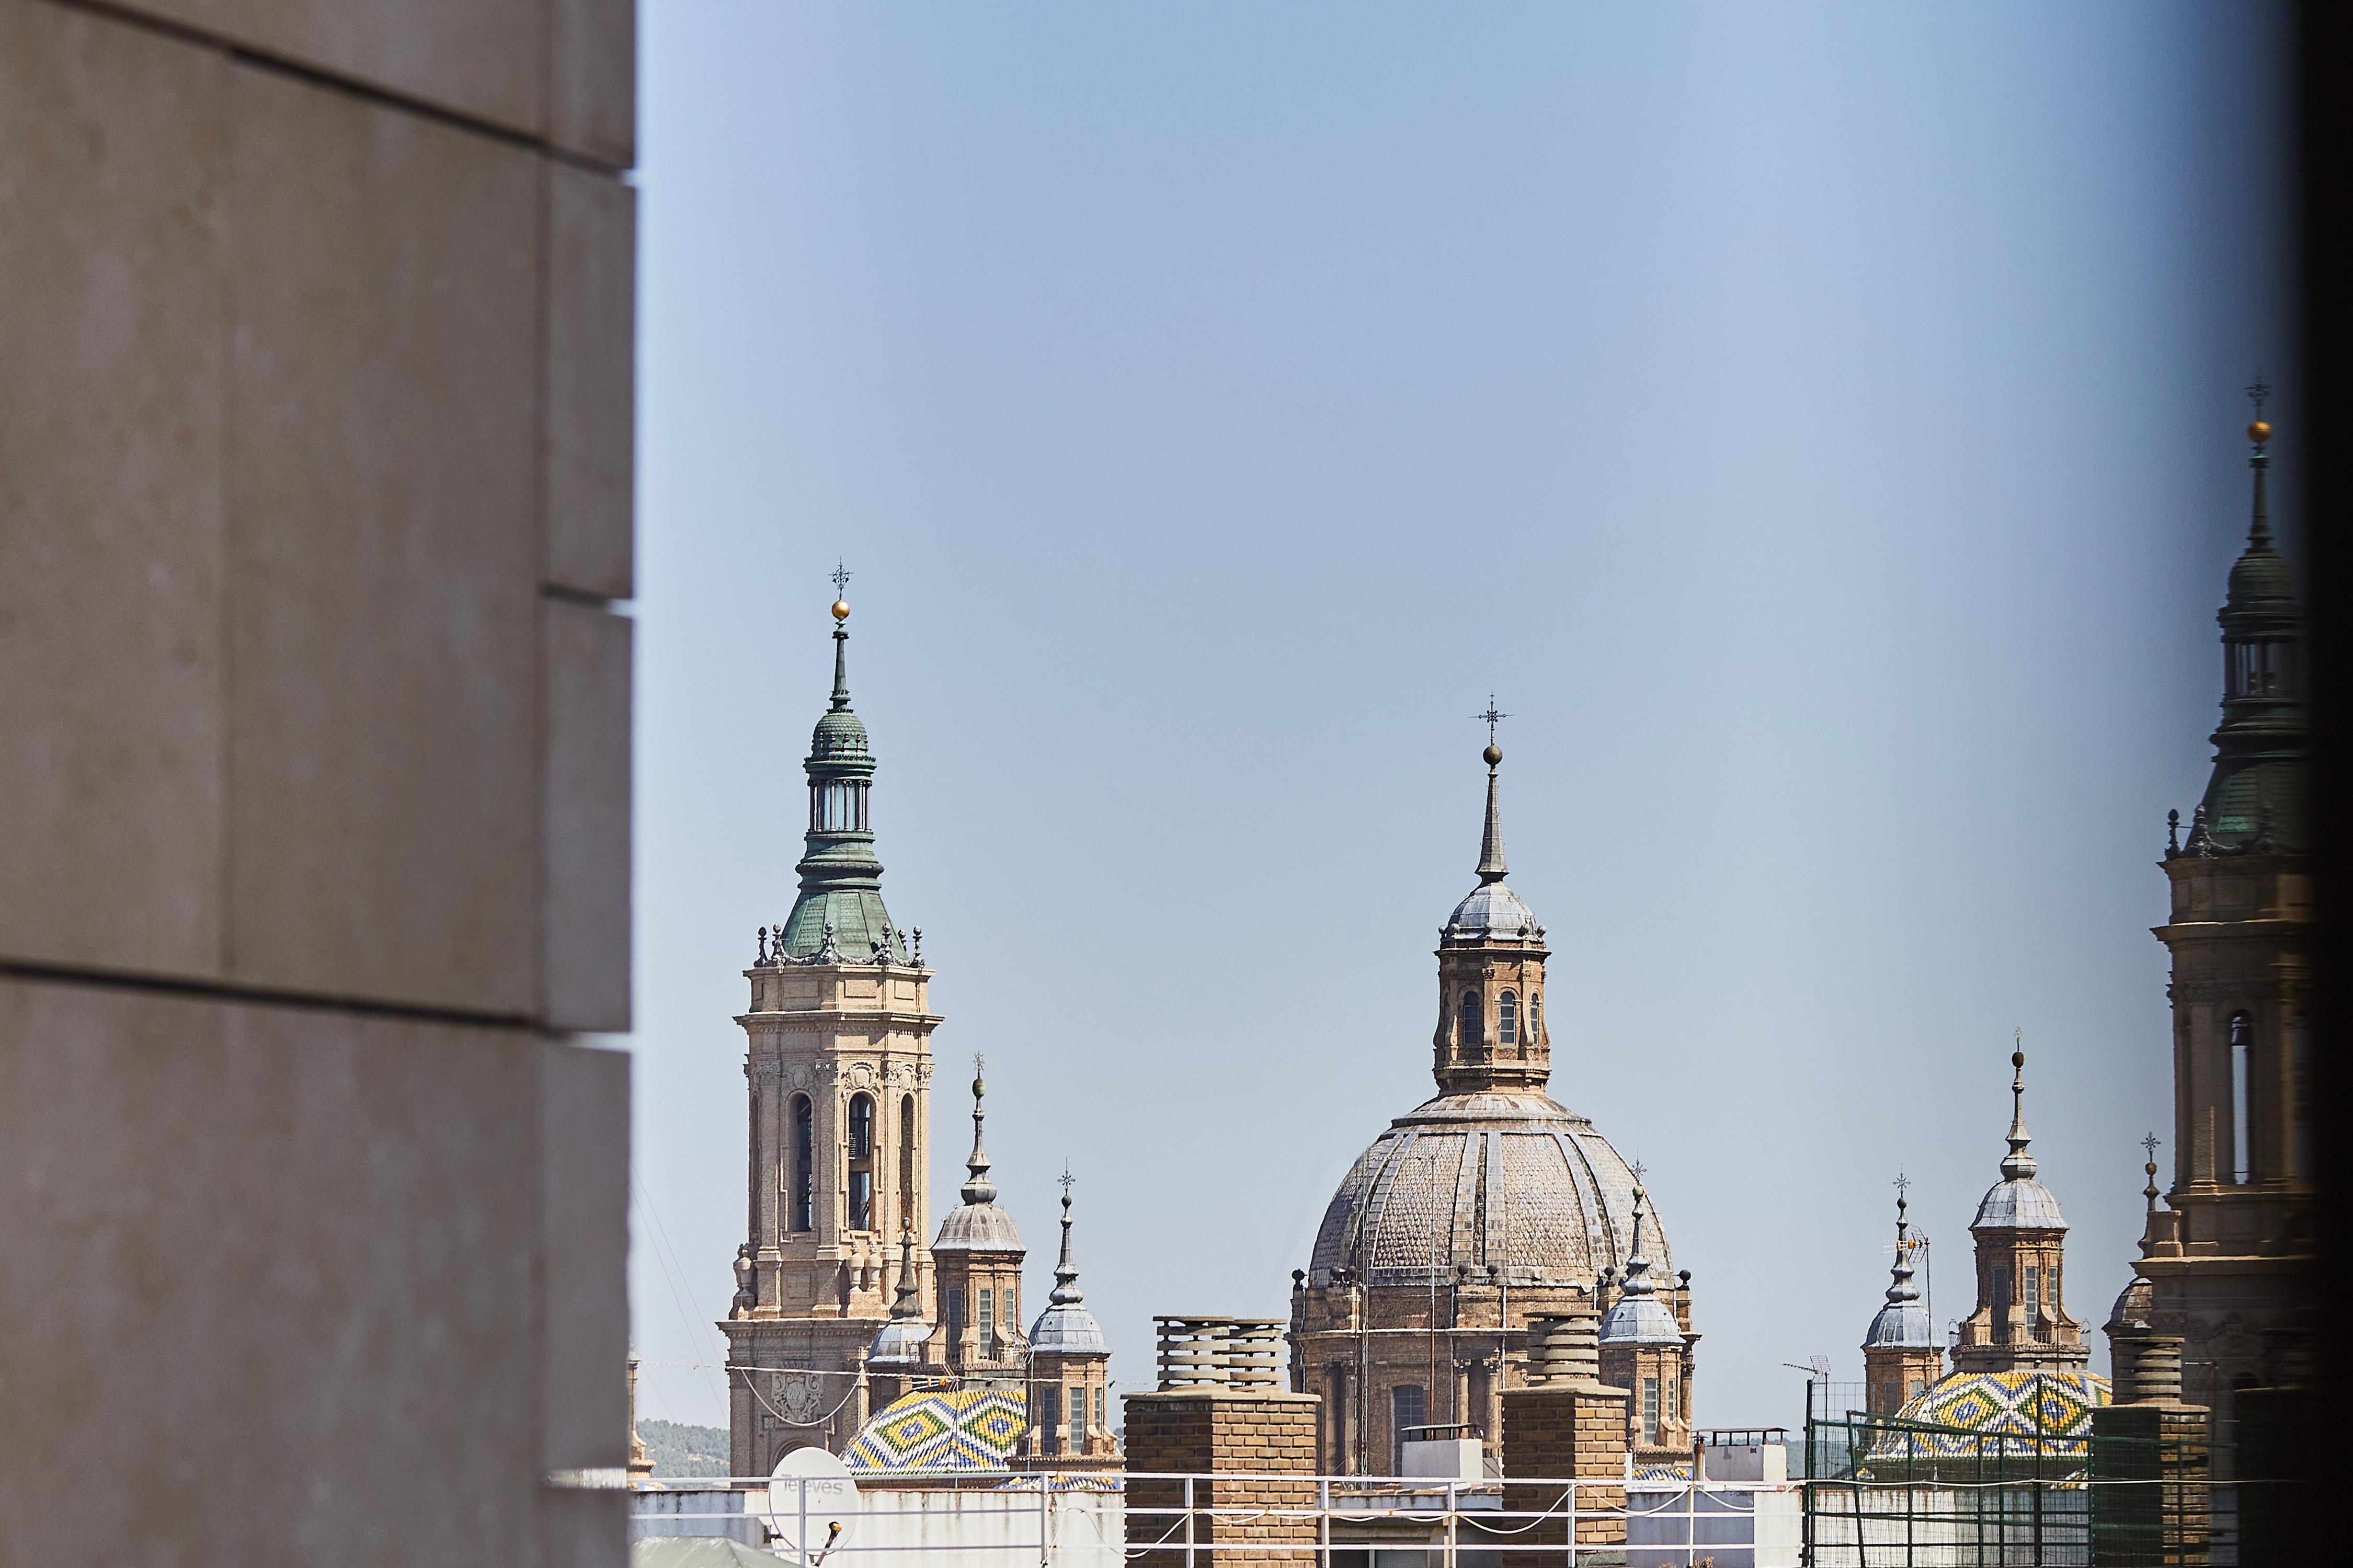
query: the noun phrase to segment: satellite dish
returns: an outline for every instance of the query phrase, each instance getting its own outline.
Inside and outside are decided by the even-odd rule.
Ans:
[[[853,1478],[842,1458],[819,1447],[807,1447],[788,1452],[776,1464],[767,1489],[766,1511],[763,1516],[775,1551],[794,1562],[810,1565],[841,1544],[860,1504]]]

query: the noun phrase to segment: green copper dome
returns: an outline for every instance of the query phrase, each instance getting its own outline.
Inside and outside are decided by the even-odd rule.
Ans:
[[[2308,718],[2304,683],[2305,628],[2291,567],[2274,548],[2267,516],[2267,454],[2259,442],[2252,457],[2253,502],[2247,545],[2230,573],[2226,601],[2218,615],[2227,667],[2221,721],[2211,738],[2216,755],[2207,788],[2194,816],[2188,842],[2177,852],[2196,855],[2298,852],[2309,847]]]
[[[875,854],[869,800],[874,765],[864,724],[851,710],[846,675],[846,627],[837,626],[834,686],[828,708],[817,721],[804,767],[808,780],[809,815],[804,854],[796,868],[800,879],[798,894],[776,949],[780,959],[797,962],[904,963],[908,958],[880,893],[882,867]]]

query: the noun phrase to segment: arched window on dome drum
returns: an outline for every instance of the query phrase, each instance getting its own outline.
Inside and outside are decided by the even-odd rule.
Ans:
[[[1541,993],[1532,993],[1528,1000],[1527,1037],[1530,1044],[1538,1044],[1542,1041],[1541,1024]]]
[[[792,1166],[788,1174],[790,1199],[790,1230],[806,1233],[813,1228],[814,1161],[813,1105],[807,1096],[796,1095],[791,1103],[792,1142]]]
[[[850,1100],[849,1122],[849,1158],[848,1228],[858,1231],[873,1230],[874,1163],[874,1101],[868,1095],[857,1094]]]
[[[1459,1009],[1459,1042],[1462,1048],[1474,1048],[1483,1043],[1482,1011],[1480,995],[1476,990],[1467,990],[1461,994]]]
[[[1498,1005],[1498,1043],[1502,1046],[1515,1046],[1518,1041],[1517,1000],[1514,993],[1507,990],[1501,994]]]
[[[863,780],[834,779],[813,782],[810,786],[810,829],[817,831],[870,831],[868,800],[869,782]]]
[[[2251,1059],[2253,1033],[2251,1016],[2242,1011],[2232,1016],[2228,1027],[2232,1127],[2231,1181],[2242,1185],[2252,1181],[2251,1116]]]

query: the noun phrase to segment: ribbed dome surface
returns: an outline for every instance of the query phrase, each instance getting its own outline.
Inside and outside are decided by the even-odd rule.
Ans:
[[[1982,1200],[1970,1228],[2066,1230],[2067,1226],[2054,1195],[2036,1179],[2025,1177],[2006,1180],[1990,1188]]]
[[[1074,1302],[1052,1304],[1036,1320],[1029,1332],[1031,1352],[1080,1352],[1109,1354],[1109,1347],[1096,1321],[1083,1304]]]
[[[939,1230],[932,1250],[1023,1250],[1023,1246],[1010,1215],[992,1202],[963,1204],[949,1211]]]
[[[2284,557],[2267,548],[2251,549],[2238,558],[2229,575],[2226,605],[2230,608],[2255,607],[2268,601],[2295,601],[2295,594],[2293,572]]]
[[[1925,1304],[1916,1300],[1885,1304],[1873,1318],[1862,1348],[1930,1348],[1936,1342]]]
[[[892,1318],[877,1334],[869,1348],[869,1361],[902,1364],[919,1364],[923,1359],[925,1348],[932,1334],[932,1328],[919,1319]]]
[[[2125,1328],[2147,1328],[2156,1309],[2155,1293],[2151,1280],[2136,1275],[2116,1298],[2105,1327],[2112,1332]]]
[[[1636,1181],[1626,1163],[1586,1118],[1534,1091],[1490,1091],[1435,1098],[1393,1123],[1356,1163],[1327,1207],[1314,1250],[1310,1283],[1327,1287],[1334,1268],[1348,1268],[1367,1286],[1446,1282],[1462,1264],[1482,1276],[1497,1268],[1510,1285],[1590,1285],[1602,1270],[1622,1267],[1630,1233]],[[1655,1275],[1672,1274],[1672,1254],[1653,1212],[1645,1237]]]
[[[1533,936],[1537,921],[1527,905],[1507,886],[1498,880],[1477,887],[1458,904],[1448,922],[1449,929],[1467,932],[1511,936],[1525,931]]]
[[[860,720],[853,711],[841,710],[828,711],[820,717],[813,731],[811,749],[812,756],[818,759],[847,756],[863,756],[868,751],[868,734]]]

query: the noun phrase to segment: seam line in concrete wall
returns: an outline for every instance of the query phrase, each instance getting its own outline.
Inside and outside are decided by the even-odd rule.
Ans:
[[[270,988],[229,984],[183,978],[0,959],[0,977],[93,989],[127,990],[235,1003],[303,1008],[315,1011],[476,1027],[514,1028],[549,1038],[568,1037],[568,1031],[550,1030],[531,1016],[483,1012],[334,996]]]
[[[231,59],[336,91],[343,92],[526,150],[551,160],[602,175],[618,177],[630,166],[607,163],[512,127],[478,119],[448,107],[408,96],[365,80],[341,74],[311,62],[269,52],[200,28],[100,0],[47,0],[51,4],[103,16],[116,22],[199,47],[217,49]]]

